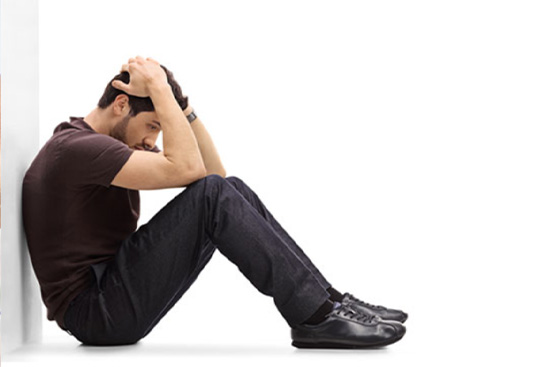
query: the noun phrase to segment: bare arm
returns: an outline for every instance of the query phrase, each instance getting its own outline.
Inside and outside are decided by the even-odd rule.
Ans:
[[[207,175],[213,174],[217,174],[223,177],[226,177],[226,172],[216,148],[212,139],[205,126],[198,116],[191,124],[192,130],[197,140],[202,157],[207,171]],[[192,107],[188,107],[185,111],[186,116],[192,111]]]
[[[130,84],[125,84],[119,81],[113,82],[113,86],[132,95],[151,98],[163,130],[163,142],[164,150],[160,155],[142,151],[135,151],[113,180],[112,185],[134,189],[154,189],[185,186],[205,176],[206,170],[196,139],[188,122],[177,102],[167,81],[165,72],[155,60],[136,57],[123,66],[121,70],[130,72]]]

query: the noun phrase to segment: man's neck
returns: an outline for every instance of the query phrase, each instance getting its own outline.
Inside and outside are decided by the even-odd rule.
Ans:
[[[103,110],[97,107],[89,113],[84,119],[85,122],[92,127],[93,130],[101,134],[110,135],[112,128],[112,121],[110,116],[108,116],[108,110]]]

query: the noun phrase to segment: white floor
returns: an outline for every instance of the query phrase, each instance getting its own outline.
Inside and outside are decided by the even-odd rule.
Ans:
[[[222,361],[231,365],[249,366],[256,366],[260,363],[264,365],[312,365],[311,363],[322,365],[333,365],[337,363],[352,364],[360,359],[364,362],[375,363],[379,365],[403,365],[414,357],[404,344],[390,348],[364,351],[332,351],[322,350],[310,351],[298,350],[292,347],[287,343],[249,343],[245,344],[241,341],[229,341],[223,345],[219,342],[155,342],[143,341],[133,346],[106,348],[83,347],[75,344],[69,344],[60,340],[51,341],[42,345],[25,347],[13,354],[8,360],[4,361],[4,365],[24,366],[47,366],[51,365],[66,366],[119,366],[123,363],[148,366],[157,363],[161,365],[198,365],[207,365]]]
[[[173,325],[163,325],[162,330],[156,330],[138,344],[132,346],[116,347],[88,347],[80,345],[77,341],[60,333],[55,336],[50,336],[43,344],[26,346],[10,354],[8,358],[3,360],[4,366],[113,366],[136,365],[144,366],[163,365],[199,366],[220,363],[243,366],[300,365],[315,365],[326,366],[338,364],[353,365],[357,362],[372,363],[378,366],[392,366],[403,365],[412,361],[418,362],[422,361],[422,349],[418,349],[419,340],[413,333],[398,343],[388,347],[370,350],[352,351],[326,350],[298,350],[291,346],[286,325],[255,335],[245,335],[244,332],[258,332],[258,325],[245,325],[235,333],[239,338],[225,340],[231,333],[227,329],[209,336],[207,331],[195,337],[183,332],[179,341],[167,338]],[[228,321],[231,328],[233,323]]]
[[[203,332],[197,337],[184,332],[178,340],[168,339],[169,329],[174,329],[174,325],[163,325],[163,329],[153,333],[147,338],[135,345],[120,347],[90,347],[82,346],[70,337],[59,333],[55,336],[50,336],[43,344],[26,346],[10,354],[7,359],[3,358],[3,365],[16,367],[33,366],[69,366],[73,367],[90,366],[171,366],[208,366],[221,363],[231,366],[360,366],[454,366],[515,365],[548,366],[548,356],[543,353],[543,346],[536,343],[532,349],[521,345],[514,348],[508,348],[504,345],[499,346],[501,335],[492,335],[493,341],[489,338],[486,344],[476,343],[480,337],[473,335],[473,342],[456,340],[464,335],[453,335],[453,329],[438,335],[428,335],[417,320],[410,320],[408,334],[400,342],[388,347],[370,350],[347,351],[339,350],[299,350],[290,346],[286,327],[277,328],[269,333],[265,328],[263,334],[257,324],[245,326],[236,333],[240,337],[226,339],[232,333],[226,329],[208,336],[208,332]],[[483,333],[489,330],[477,327],[474,333]],[[243,335],[247,332],[260,332],[256,335]]]

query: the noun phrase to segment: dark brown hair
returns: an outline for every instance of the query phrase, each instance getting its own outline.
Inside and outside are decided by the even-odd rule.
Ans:
[[[135,116],[141,112],[147,112],[154,111],[154,107],[152,101],[149,97],[138,97],[130,95],[123,91],[115,88],[111,85],[113,80],[119,80],[127,84],[130,82],[130,74],[127,72],[122,72],[114,77],[107,85],[103,94],[98,103],[98,107],[104,109],[108,107],[115,99],[118,95],[123,94],[129,96],[130,116]],[[183,95],[180,86],[174,78],[173,73],[164,66],[160,65],[166,73],[168,82],[176,99],[182,110],[188,107],[188,97]]]

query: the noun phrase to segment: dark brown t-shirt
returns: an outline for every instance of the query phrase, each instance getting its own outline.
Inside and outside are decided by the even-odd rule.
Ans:
[[[94,281],[89,265],[112,259],[121,242],[136,230],[139,213],[139,191],[110,186],[113,179],[129,158],[133,151],[127,145],[109,136],[95,132],[83,119],[71,117],[71,122],[62,123],[56,127],[54,134],[41,150],[26,173],[23,184],[23,220],[32,264],[40,285],[42,298],[48,310],[47,319],[54,320],[64,329],[63,317],[69,302]]]

